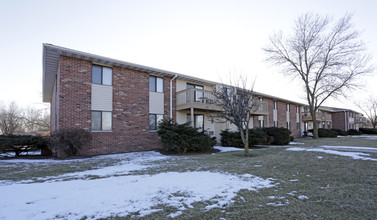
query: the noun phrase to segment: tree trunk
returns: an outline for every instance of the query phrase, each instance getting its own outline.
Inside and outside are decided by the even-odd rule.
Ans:
[[[316,119],[316,112],[313,110],[310,111],[310,112],[312,116],[313,124],[313,139],[318,139],[318,123]]]
[[[247,156],[249,155],[248,137],[248,131],[245,132],[242,128],[240,131],[242,141],[243,141],[244,145],[245,153],[244,151],[246,157]]]

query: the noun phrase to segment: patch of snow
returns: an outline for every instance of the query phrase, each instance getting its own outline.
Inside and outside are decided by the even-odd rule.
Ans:
[[[304,195],[300,195],[299,197],[298,195],[298,199],[302,200],[309,199],[309,197]]]
[[[241,148],[231,147],[215,146],[214,145],[214,149],[220,150],[220,152],[224,152],[237,151],[243,151],[245,150]],[[252,150],[250,149],[249,149],[250,151]]]
[[[268,199],[284,199],[285,197],[271,196],[267,196]]]
[[[182,211],[177,211],[177,212],[169,214],[167,217],[174,218],[179,216],[183,214]]]
[[[288,181],[292,182],[298,182],[300,180],[296,179],[293,179]]]
[[[263,167],[263,165],[255,165],[252,167]]]
[[[306,143],[296,142],[289,142],[289,145],[301,145]]]
[[[74,180],[68,181],[4,185],[0,186],[0,194],[2,198],[0,202],[0,219],[52,219],[58,216],[68,219],[79,219],[85,216],[94,216],[98,218],[104,218],[112,216],[125,216],[137,211],[143,216],[160,210],[152,208],[157,204],[162,204],[179,208],[186,207],[195,202],[209,200],[220,207],[225,204],[231,204],[238,191],[244,189],[255,191],[262,188],[274,187],[273,182],[269,179],[263,179],[249,174],[245,175],[237,175],[202,171],[200,172],[187,172],[183,173],[173,172],[162,173],[154,175],[131,175],[89,180]],[[186,196],[174,196],[181,193]]]
[[[368,151],[377,152],[377,148],[369,147],[350,146],[331,146],[323,145],[325,146],[320,146],[321,148],[336,149],[343,150],[341,149],[348,150],[352,150],[361,151],[365,150]]]
[[[285,193],[292,196],[294,196],[297,192],[297,191],[293,191],[289,193]]]
[[[323,159],[323,157],[321,156],[317,156],[318,159]]]
[[[359,152],[346,152],[330,150],[319,148],[304,148],[292,147],[294,148],[289,148],[285,150],[292,151],[302,151],[315,152],[319,152],[336,155],[341,156],[350,157],[354,159],[364,160],[377,161],[377,159],[373,158],[365,157],[366,156],[370,156],[370,154],[363,153]]]

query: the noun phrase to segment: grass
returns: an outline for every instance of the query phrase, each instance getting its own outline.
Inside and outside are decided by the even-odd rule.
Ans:
[[[207,171],[240,174],[250,174],[264,178],[274,178],[277,185],[271,188],[262,189],[257,192],[245,189],[240,191],[234,199],[234,203],[230,206],[208,210],[203,209],[212,201],[203,201],[192,204],[194,208],[188,208],[176,219],[310,219],[314,218],[323,219],[374,219],[377,215],[377,162],[358,160],[347,157],[332,155],[319,152],[297,152],[287,151],[283,148],[258,148],[251,151],[251,156],[245,157],[242,151],[224,153],[181,156],[175,156],[161,162],[145,162],[149,163],[159,163],[155,168],[135,172],[133,175],[156,174],[163,172]],[[68,161],[63,161],[52,166],[47,163],[28,165],[2,162],[1,166],[0,180],[20,181],[52,176],[112,165],[118,162],[104,158],[103,160],[92,160],[88,159]],[[306,143],[298,147],[327,145],[377,147],[377,141],[361,138],[342,137],[344,138],[329,138],[316,140],[303,138],[294,141]],[[169,214],[178,211],[175,207],[169,207],[162,204],[157,204],[154,208],[163,210],[140,218],[141,219],[166,219]],[[131,213],[126,216],[110,216],[106,219],[128,219],[137,217],[138,213]],[[377,158],[377,153],[369,153],[371,158]],[[308,196],[308,199],[299,199],[300,195]],[[176,196],[182,196],[179,192]]]

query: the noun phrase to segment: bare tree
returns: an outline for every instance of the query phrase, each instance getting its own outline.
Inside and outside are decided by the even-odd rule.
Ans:
[[[0,106],[0,132],[3,134],[7,135],[11,134],[22,133],[23,126],[23,121],[21,117],[21,110],[15,102],[11,102],[8,106],[2,105],[4,106]]]
[[[316,14],[307,13],[299,17],[295,23],[292,35],[285,37],[281,31],[270,38],[270,42],[268,46],[262,49],[267,53],[267,61],[280,66],[286,75],[296,77],[300,79],[305,89],[306,97],[313,122],[313,138],[318,138],[318,123],[316,117],[316,113],[320,106],[330,97],[335,98],[340,95],[344,95],[346,90],[351,90],[359,85],[358,81],[359,77],[373,71],[372,67],[368,64],[370,59],[366,52],[365,44],[359,39],[360,33],[354,29],[351,23],[352,15],[347,14],[338,21],[334,22],[328,17],[322,17]]]
[[[253,98],[253,84],[250,89],[246,78],[241,76],[238,76],[230,80],[230,85],[224,85],[220,88],[215,89],[214,94],[216,98],[216,103],[222,110],[222,112],[216,115],[216,118],[223,119],[232,123],[235,125],[240,133],[244,145],[245,151],[245,156],[249,156],[249,125],[253,112],[257,111],[258,105],[259,107],[258,101]]]
[[[373,127],[373,129],[375,129],[377,125],[377,98],[375,97],[370,96],[368,100],[363,103],[356,103],[356,104],[362,111],[365,115],[367,119]]]
[[[47,110],[45,109],[40,109],[29,107],[28,107],[24,109],[21,117],[23,121],[25,131],[31,132],[33,131],[44,130],[49,129],[50,125],[50,118]]]

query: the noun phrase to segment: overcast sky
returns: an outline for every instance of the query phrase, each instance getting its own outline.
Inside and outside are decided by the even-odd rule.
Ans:
[[[296,18],[301,14],[311,12],[332,16],[337,19],[349,12],[354,13],[353,22],[357,30],[363,31],[362,38],[366,43],[370,54],[374,56],[372,63],[377,64],[377,1],[326,0],[306,1],[302,0],[272,1],[240,1],[234,0],[226,1],[216,0],[212,1],[194,0],[181,1],[177,0],[93,1],[68,0],[60,1],[37,1],[0,0],[0,60],[1,64],[0,79],[0,101],[7,103],[13,100],[22,105],[35,105],[42,102],[42,43],[47,43],[117,59],[215,81],[225,81],[231,71],[246,74],[251,78],[256,78],[255,90],[261,92],[291,100],[305,102],[302,88],[298,82],[282,75],[279,69],[264,61],[265,55],[261,48],[267,45],[269,36],[278,31],[289,32]],[[358,90],[346,99],[328,101],[325,105],[356,109],[351,100],[362,100],[370,93],[377,94],[377,76],[371,76],[366,79],[362,90]]]

